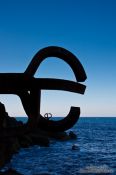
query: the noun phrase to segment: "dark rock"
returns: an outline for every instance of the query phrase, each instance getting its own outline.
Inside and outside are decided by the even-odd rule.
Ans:
[[[17,121],[14,117],[10,117],[8,115],[6,119],[7,127],[13,127],[22,126],[23,124],[23,122],[19,121]]]
[[[0,144],[0,168],[5,165],[6,161],[6,146],[4,142],[2,141]],[[9,155],[8,154],[7,159],[9,159]]]
[[[49,138],[51,138],[62,141],[69,140],[70,139],[69,135],[65,132],[55,132],[54,134],[54,132],[39,130],[41,129],[37,128],[35,129],[34,129],[32,133],[35,135],[40,136],[41,138],[41,136]]]
[[[77,144],[73,144],[72,146],[72,150],[80,150],[79,146]]]
[[[32,134],[34,133],[30,134],[31,140],[32,138],[33,145],[38,145],[48,147],[50,143],[48,137],[43,136],[39,134]]]
[[[40,136],[51,138],[62,141],[64,141],[72,139],[76,139],[77,138],[76,134],[72,131],[69,132],[69,134],[66,132],[54,132],[39,130],[41,129],[37,128],[35,129],[34,129],[32,133],[35,135]]]
[[[18,151],[21,147],[19,141],[17,137],[11,137],[10,139],[12,143],[12,144],[11,148],[13,153],[17,153]]]
[[[34,144],[33,143],[33,142],[30,136],[28,135],[23,135],[25,136],[21,135],[23,136],[18,137],[19,143],[22,148],[26,148]]]
[[[63,141],[69,140],[70,139],[69,135],[65,132],[57,132],[55,133],[51,133],[51,137],[58,140]]]
[[[23,124],[22,122],[18,122],[15,118],[11,117],[9,117],[7,112],[5,110],[4,104],[0,103],[0,168],[2,168],[12,157],[12,155],[18,152],[20,148],[26,148],[33,145],[38,145],[48,147],[50,143],[49,138],[58,139],[56,140],[65,141],[71,139],[77,139],[76,134],[74,134],[71,130],[68,135],[67,132],[58,132],[44,131],[39,128],[35,127],[36,128],[28,128],[28,125]],[[11,173],[9,175],[13,173],[14,173],[13,175],[17,174],[10,170],[6,173]],[[76,147],[72,147],[72,149],[76,149]],[[25,131],[26,129],[26,132],[23,131]],[[20,131],[19,129],[20,127]],[[27,126],[27,129],[26,128]]]
[[[77,135],[72,131],[70,131],[69,134],[70,139],[77,139]]]
[[[1,139],[0,148],[0,168],[6,164],[4,163],[6,163],[11,159],[14,152],[13,151],[12,147],[12,143],[10,139],[9,138],[5,139],[7,138],[3,138]]]

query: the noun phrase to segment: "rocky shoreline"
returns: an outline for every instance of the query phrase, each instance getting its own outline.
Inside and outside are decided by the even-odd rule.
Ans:
[[[5,107],[1,102],[0,105],[0,169],[7,163],[11,160],[12,156],[19,151],[20,151],[20,148],[26,148],[31,146],[36,145],[47,147],[50,146],[50,138],[62,141],[64,141],[72,139],[76,139],[76,135],[71,131],[69,133],[65,132],[50,132],[44,131],[40,129],[37,127],[30,130],[31,129],[28,129],[27,125],[20,121],[18,121],[14,118],[9,116],[5,109]],[[14,171],[14,175],[17,173],[13,170],[10,170],[2,174],[8,173],[6,174],[8,175],[12,174],[12,171]]]

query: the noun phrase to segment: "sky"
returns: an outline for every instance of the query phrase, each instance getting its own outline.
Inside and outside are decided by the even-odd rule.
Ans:
[[[51,113],[55,116],[67,116],[71,106],[77,106],[81,108],[81,116],[96,116],[100,117],[109,116],[116,116],[116,0],[0,0],[0,73],[11,72],[21,73],[24,72],[34,55],[41,49],[48,46],[59,46],[67,49],[78,57],[86,72],[87,76],[87,80],[82,83],[86,85],[86,90],[84,95],[61,91],[42,91],[41,102],[41,114],[43,115],[47,112]],[[56,58],[50,58],[43,61],[35,75],[35,77],[46,77],[67,79],[69,80],[76,81],[73,73],[70,67],[64,62]],[[15,95],[0,95],[0,101],[5,104],[6,109],[10,116],[26,116],[25,112],[23,108],[19,97]]]

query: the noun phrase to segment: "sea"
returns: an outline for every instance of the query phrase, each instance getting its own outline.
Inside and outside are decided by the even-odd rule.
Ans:
[[[4,171],[9,168],[15,169],[18,172],[24,175],[77,175],[81,174],[94,175],[98,174],[103,175],[101,174],[112,175],[116,175],[116,117],[80,117],[79,121],[76,123],[74,127],[66,132],[73,131],[77,135],[77,139],[75,140],[64,141],[60,141],[52,139],[50,141],[50,147],[41,147],[36,145],[28,148],[22,149],[16,154],[13,157],[9,164],[8,164],[1,170]],[[20,118],[20,120],[26,121],[26,118]],[[75,145],[75,149],[71,149],[73,145]],[[62,118],[56,118],[59,120]]]

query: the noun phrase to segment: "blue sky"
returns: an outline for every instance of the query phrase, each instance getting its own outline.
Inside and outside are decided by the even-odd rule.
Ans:
[[[23,72],[26,68],[34,55],[41,48],[52,45],[60,46],[66,48],[77,56],[83,65],[87,74],[88,79],[84,83],[87,87],[85,94],[81,95],[68,92],[58,91],[42,91],[41,113],[51,112],[54,116],[64,116],[68,113],[70,106],[81,106],[81,116],[116,116],[116,67],[116,0],[0,0],[0,72]],[[68,79],[75,81],[75,78],[69,66],[65,63],[55,58],[51,58],[44,61],[41,65],[35,76],[38,77],[52,77]],[[24,116],[25,114],[18,96],[12,95],[0,95],[0,101],[4,103],[8,112],[12,116]]]

